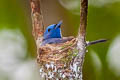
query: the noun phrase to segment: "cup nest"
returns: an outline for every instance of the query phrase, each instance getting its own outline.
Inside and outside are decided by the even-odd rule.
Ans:
[[[69,62],[71,57],[71,60],[73,56],[74,56],[76,55],[72,53],[75,51],[76,47],[76,42],[77,42],[76,38],[72,38],[71,40],[64,43],[54,44],[46,44],[45,46],[41,46],[38,48],[37,61],[39,64],[43,63],[47,64],[46,63],[54,62],[54,64],[65,64],[67,62],[68,64],[68,60]]]

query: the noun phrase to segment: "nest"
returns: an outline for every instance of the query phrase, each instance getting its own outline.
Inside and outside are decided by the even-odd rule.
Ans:
[[[70,69],[70,66],[74,63],[71,61],[75,61],[73,60],[75,56],[76,57],[78,53],[78,49],[77,51],[76,46],[77,41],[76,38],[72,38],[72,39],[64,43],[54,44],[46,44],[45,46],[41,46],[38,48],[38,52],[37,61],[39,65],[40,63],[40,74],[44,75],[42,76],[46,76],[48,77],[52,75],[55,75],[51,77],[53,78],[58,77],[59,74],[59,78],[60,80],[65,79],[61,76],[61,74],[65,76],[70,77],[70,75],[73,71],[72,70],[73,68]],[[62,77],[63,78],[62,79],[60,78]],[[52,74],[47,74],[50,73]]]
[[[68,57],[66,56],[72,55],[70,53],[74,48],[75,50],[76,44],[76,38],[72,38],[71,40],[64,43],[54,44],[47,44],[44,46],[40,46],[38,50],[37,62],[40,63],[42,62],[47,63],[52,62],[56,63],[61,62],[62,59]]]

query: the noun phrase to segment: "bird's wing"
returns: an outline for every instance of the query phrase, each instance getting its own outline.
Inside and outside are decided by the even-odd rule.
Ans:
[[[42,45],[48,44],[52,44],[63,43],[69,41],[73,39],[73,37],[64,37],[62,38],[52,38],[44,40],[43,39]]]

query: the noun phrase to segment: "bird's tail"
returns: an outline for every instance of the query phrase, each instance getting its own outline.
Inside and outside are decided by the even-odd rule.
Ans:
[[[86,42],[87,47],[88,46],[99,43],[106,42],[108,40],[106,39],[102,39],[98,40],[89,42]]]

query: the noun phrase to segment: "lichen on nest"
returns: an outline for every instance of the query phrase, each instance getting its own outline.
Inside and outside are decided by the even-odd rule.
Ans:
[[[56,44],[47,44],[44,46],[39,47],[38,50],[39,54],[38,52],[37,61],[39,65],[40,63],[40,74],[43,76],[48,76],[46,77],[53,76],[52,78],[54,77],[58,77],[58,76],[63,78],[63,77],[67,76],[65,77],[70,77],[71,72],[72,74],[71,65],[74,63],[72,62],[75,56],[77,56],[78,52],[77,48],[76,47],[77,40],[78,39],[74,38],[73,39],[64,43]],[[51,73],[50,75],[47,73]]]

